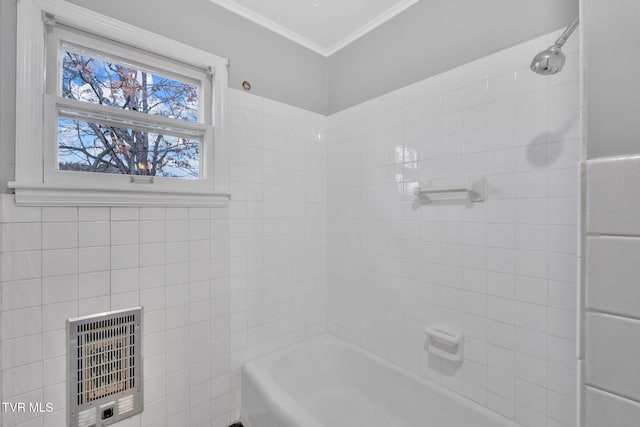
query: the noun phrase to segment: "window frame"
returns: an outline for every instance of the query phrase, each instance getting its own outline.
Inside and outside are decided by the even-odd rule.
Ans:
[[[224,108],[226,97],[228,60],[157,34],[139,28],[61,0],[21,0],[18,4],[18,24],[16,98],[16,180],[9,185],[15,190],[16,204],[35,206],[218,206],[228,204],[228,149],[224,136]],[[58,110],[83,101],[68,100],[59,95],[59,80],[45,79],[46,74],[59,76],[59,41],[62,37],[67,42],[128,59],[125,55],[134,54],[140,57],[130,57],[131,61],[196,80],[201,82],[200,95],[202,112],[198,123],[182,122],[180,127],[204,134],[200,152],[200,176],[198,180],[158,177],[149,180],[146,176],[58,171]],[[176,120],[132,111],[115,109],[110,115],[123,117],[139,115],[141,122],[166,126]],[[89,112],[111,107],[87,103],[80,108]],[[201,75],[212,75],[209,84],[188,69],[198,69]],[[49,26],[58,26],[47,36]],[[50,54],[55,46],[55,58]]]

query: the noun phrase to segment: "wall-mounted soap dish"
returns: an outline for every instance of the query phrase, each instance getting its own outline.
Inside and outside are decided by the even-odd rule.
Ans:
[[[462,361],[464,356],[463,347],[464,349],[464,334],[457,330],[447,326],[436,324],[434,324],[426,330],[428,345],[427,349],[431,353],[445,359],[456,362]]]
[[[414,193],[421,203],[431,203],[435,201],[456,200],[468,200],[472,202],[481,202],[485,200],[486,196],[486,177],[476,177],[472,178],[466,177],[464,178],[452,178],[436,179],[419,182],[419,186],[414,189]]]

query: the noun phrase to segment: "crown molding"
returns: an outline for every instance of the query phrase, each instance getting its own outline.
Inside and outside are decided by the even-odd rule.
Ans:
[[[270,30],[323,56],[328,56],[328,50],[293,31],[289,30],[286,28],[245,7],[238,4],[231,0],[209,0],[209,1]]]
[[[420,0],[404,0],[376,17],[326,50],[327,52],[326,56],[330,56],[358,39],[412,6]]]
[[[376,17],[332,46],[328,47],[324,47],[294,32],[239,4],[232,0],[208,0],[211,2],[251,21],[319,54],[328,57],[389,20],[418,2],[420,0],[403,0],[391,8]]]

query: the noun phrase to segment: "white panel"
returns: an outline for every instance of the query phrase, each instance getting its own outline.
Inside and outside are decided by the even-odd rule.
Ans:
[[[640,276],[640,238],[610,237],[588,237],[587,244],[586,304],[587,308],[623,315],[635,317],[640,317],[640,287],[637,280]]]
[[[640,400],[640,370],[638,370],[638,362],[640,358],[640,321],[616,316],[592,313],[588,313],[586,321],[586,352],[585,356],[586,368],[586,383],[636,400]]]
[[[640,180],[640,156],[633,157],[601,159],[587,162],[587,232],[594,233],[640,236],[640,188],[638,184]]]
[[[586,387],[586,422],[585,427],[601,427],[605,426],[626,427],[637,427],[640,419],[640,403],[589,387]]]

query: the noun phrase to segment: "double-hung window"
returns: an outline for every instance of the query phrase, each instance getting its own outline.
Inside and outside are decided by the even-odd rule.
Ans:
[[[17,203],[27,205],[195,205],[208,206],[223,203],[227,199],[226,157],[223,133],[223,103],[227,77],[226,60],[208,53],[59,0],[21,0],[19,5],[17,108],[16,180],[13,184]]]

